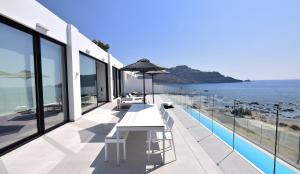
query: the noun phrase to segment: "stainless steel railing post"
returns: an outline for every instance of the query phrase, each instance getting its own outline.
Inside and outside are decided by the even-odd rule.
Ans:
[[[274,161],[273,174],[277,173],[276,172],[276,163],[277,153],[277,149],[278,133],[278,121],[280,106],[279,104],[275,104],[274,106],[276,107],[276,118],[275,133],[275,141],[274,156]]]
[[[238,101],[234,100],[234,104],[233,109],[234,115],[233,130],[233,150],[235,150],[235,136],[236,122],[236,112],[237,114],[236,106],[237,102]]]

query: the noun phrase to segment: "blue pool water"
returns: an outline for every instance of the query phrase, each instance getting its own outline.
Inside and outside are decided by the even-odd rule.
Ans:
[[[239,136],[235,136],[235,150],[248,160],[258,168],[262,171],[267,174],[273,174],[274,157],[259,149],[255,147],[255,146]],[[225,142],[230,146],[232,147],[233,145],[233,133],[218,123],[214,122],[212,123],[211,119],[196,110],[193,109],[189,107],[184,109],[191,116],[202,124],[211,131],[212,131],[213,128],[213,133]],[[280,162],[276,160],[276,174],[294,174],[297,173]]]

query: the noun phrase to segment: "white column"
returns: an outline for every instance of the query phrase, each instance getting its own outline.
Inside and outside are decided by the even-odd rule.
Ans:
[[[109,97],[108,96],[110,102],[111,101],[113,100],[113,84],[112,69],[111,59],[111,55],[112,54],[108,53],[108,74],[107,72],[108,78],[108,89],[109,95],[108,93]]]
[[[67,64],[68,88],[69,108],[69,115],[70,121],[74,121],[81,117],[81,99],[80,80],[80,67],[79,50],[78,46],[76,43],[76,36],[78,32],[78,29],[73,26],[74,25],[68,24],[67,29]]]

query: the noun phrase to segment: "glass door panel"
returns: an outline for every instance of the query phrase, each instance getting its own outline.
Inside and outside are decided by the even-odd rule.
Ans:
[[[96,61],[82,54],[80,54],[80,72],[81,92],[81,101],[82,113],[83,113],[97,107],[98,103],[97,98],[97,84],[96,65]]]
[[[56,125],[62,123],[66,120],[65,91],[66,87],[65,86],[64,71],[65,73],[64,66],[64,47],[58,44],[52,42],[45,39],[41,39],[41,60],[42,66],[43,98],[44,104],[43,111],[44,109],[44,114],[45,130]]]
[[[0,96],[0,149],[11,144],[37,133],[38,129],[37,128],[36,99],[35,72],[33,48],[33,39],[32,35],[21,31],[0,22]]]

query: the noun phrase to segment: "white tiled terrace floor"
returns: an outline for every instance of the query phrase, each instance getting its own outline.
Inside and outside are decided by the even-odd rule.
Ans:
[[[127,145],[127,160],[122,162],[120,167],[116,167],[116,161],[115,146],[111,145],[110,148],[109,162],[104,162],[104,139],[106,135],[111,129],[123,116],[125,112],[120,112],[115,110],[116,103],[108,103],[82,116],[83,118],[75,122],[68,123],[24,145],[0,158],[0,174],[23,174],[66,173],[91,173],[96,174],[101,173],[105,174],[120,173],[136,174],[151,173],[174,174],[179,173],[183,173],[187,174],[194,173],[200,174],[205,173],[209,174],[218,173],[222,173],[222,170],[204,150],[176,116],[172,115],[175,120],[175,125],[173,130],[177,157],[174,161],[174,154],[172,150],[167,151],[166,156],[166,165],[161,165],[162,158],[160,153],[151,156],[150,163],[146,159],[146,132],[133,132],[129,134]],[[159,144],[153,146],[158,149]],[[156,100],[161,101],[158,96]]]

